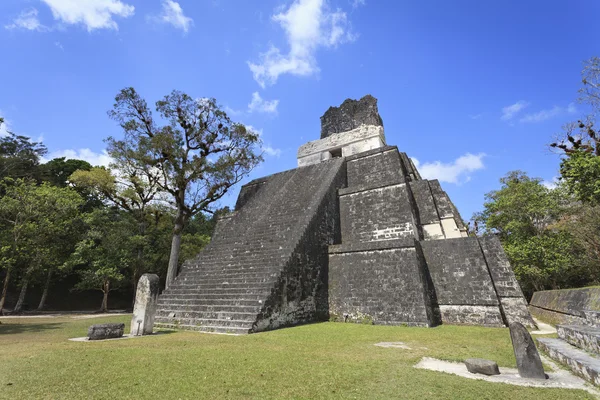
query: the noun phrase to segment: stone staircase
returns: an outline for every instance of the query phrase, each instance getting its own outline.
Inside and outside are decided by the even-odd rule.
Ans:
[[[557,325],[558,339],[544,338],[538,339],[538,346],[553,359],[568,367],[576,374],[580,376],[596,386],[600,386],[600,327],[587,325]]]
[[[247,184],[240,195],[244,204],[229,217],[219,222],[211,243],[194,259],[185,262],[177,278],[159,297],[156,318],[156,327],[194,330],[218,333],[245,334],[264,329],[264,324],[257,328],[257,319],[265,317],[265,306],[283,278],[282,273],[318,211],[328,192],[336,189],[331,187],[342,165],[341,159],[284,172]]]

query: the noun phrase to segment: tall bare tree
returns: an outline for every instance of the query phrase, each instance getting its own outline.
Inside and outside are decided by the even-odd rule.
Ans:
[[[167,288],[176,277],[181,241],[182,231],[191,217],[200,212],[212,212],[214,203],[225,195],[230,188],[242,180],[261,160],[259,136],[241,124],[233,122],[217,104],[215,99],[195,99],[179,91],[174,91],[155,104],[162,121],[156,121],[145,100],[132,88],[124,88],[116,97],[114,107],[108,114],[124,129],[124,138],[119,140],[112,137],[107,138],[109,154],[119,163],[140,166],[146,181],[157,182],[162,191],[166,192],[176,212],[166,283]]]

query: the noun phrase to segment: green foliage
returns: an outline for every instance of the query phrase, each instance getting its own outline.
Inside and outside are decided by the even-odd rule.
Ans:
[[[593,153],[581,151],[576,151],[568,154],[561,162],[560,169],[561,177],[565,182],[570,191],[581,201],[593,205],[600,205],[600,156]]]
[[[41,143],[32,141],[29,137],[23,136],[8,132],[8,136],[0,137],[0,179],[10,177],[17,179],[21,178],[36,179],[40,179],[40,171],[38,170],[40,163],[40,158],[47,153],[46,147]]]
[[[531,178],[521,171],[512,171],[500,180],[502,185],[500,189],[487,194],[483,212],[474,215],[473,219],[478,222],[480,233],[498,235],[503,244],[510,261],[523,290],[527,293],[534,291],[553,288],[568,287],[578,281],[580,260],[576,243],[573,237],[568,231],[559,229],[556,225],[572,201],[563,188],[549,189],[542,184],[540,179]]]
[[[55,268],[64,262],[71,250],[77,230],[77,224],[79,216],[79,209],[83,201],[75,191],[68,187],[59,188],[46,183],[38,186],[31,180],[5,178],[0,183],[4,196],[0,198],[0,237],[2,244],[0,251],[0,265],[6,270],[5,283],[0,308],[2,308],[11,272],[23,272],[25,291],[30,278]]]
[[[77,244],[75,249],[65,267],[75,269],[81,279],[74,288],[81,290],[93,289],[102,291],[104,295],[103,303],[101,309],[106,310],[108,293],[121,285],[126,277],[127,271],[134,261],[132,238],[135,233],[135,222],[126,214],[114,209],[100,209],[83,216],[88,229],[82,239]]]

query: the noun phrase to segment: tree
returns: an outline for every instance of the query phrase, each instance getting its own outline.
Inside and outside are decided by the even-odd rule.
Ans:
[[[226,114],[217,104],[215,99],[194,99],[180,91],[174,91],[156,103],[156,111],[168,123],[162,126],[158,125],[146,103],[133,88],[125,88],[117,95],[113,110],[108,113],[124,130],[124,137],[121,141],[109,136],[107,140],[109,154],[120,164],[130,164],[142,167],[145,181],[156,181],[162,190],[169,194],[170,200],[176,211],[166,283],[167,287],[176,277],[183,230],[191,217],[199,213],[210,213],[215,202],[224,196],[230,188],[242,180],[263,159],[258,152],[259,138],[256,133],[246,129],[244,125],[232,122]]]
[[[579,91],[580,95],[578,102],[591,106],[592,112],[587,118],[565,125],[563,133],[549,146],[553,149],[558,150],[563,156],[560,168],[561,178],[566,184],[571,193],[575,195],[582,202],[593,205],[600,204],[600,134],[594,127],[594,117],[600,110],[600,58],[594,57],[585,62],[582,74],[582,87]]]
[[[119,179],[107,169],[100,167],[95,167],[88,171],[80,170],[74,172],[69,179],[77,188],[91,192],[127,212],[137,221],[138,231],[132,241],[135,246],[136,259],[132,266],[133,271],[131,275],[132,285],[134,296],[137,289],[137,282],[140,276],[148,269],[144,255],[145,250],[148,246],[147,233],[148,227],[158,218],[151,218],[152,214],[162,214],[156,198],[160,195],[160,188],[157,183],[155,176],[151,175],[148,179],[144,179],[144,175],[140,173],[140,168],[126,159],[120,164],[115,163],[111,165],[118,170]]]
[[[135,223],[129,215],[116,209],[105,208],[95,210],[85,215],[84,220],[88,228],[82,240],[78,242],[69,260],[65,263],[64,268],[75,269],[81,280],[76,284],[75,289],[82,290],[100,290],[103,294],[100,310],[105,313],[108,309],[108,297],[110,292],[118,288],[126,277],[126,273],[134,258],[130,239],[135,232]]]
[[[32,222],[26,236],[26,243],[22,248],[22,257],[27,263],[21,284],[21,291],[13,312],[20,312],[22,307],[29,284],[36,274],[45,276],[44,288],[38,309],[42,309],[47,298],[53,274],[59,265],[63,264],[73,250],[73,246],[76,240],[77,233],[77,225],[80,215],[79,210],[83,203],[83,199],[72,189],[67,187],[59,188],[45,183],[36,187],[33,193],[37,207],[38,215]]]
[[[566,184],[569,190],[581,201],[588,204],[595,205],[600,204],[600,135],[593,125],[593,121],[589,118],[587,122],[578,121],[576,124],[568,124],[565,129],[564,137],[550,144],[551,147],[557,149],[562,152],[564,156],[561,161],[560,168],[561,178]]]
[[[0,179],[7,177],[36,179],[40,178],[38,169],[40,162],[40,158],[47,153],[47,149],[42,143],[34,142],[28,137],[8,132],[8,136],[0,137]],[[0,127],[4,121],[0,119]]]
[[[2,226],[2,247],[0,251],[3,266],[6,272],[2,295],[0,299],[0,309],[3,308],[12,274],[19,266],[22,271],[21,290],[14,312],[20,312],[30,282],[36,273],[45,272],[48,277],[44,290],[43,301],[47,296],[48,288],[53,270],[64,261],[69,252],[70,244],[74,241],[71,237],[74,223],[79,214],[79,208],[82,203],[81,197],[70,188],[57,188],[46,183],[38,187],[33,181],[5,178],[2,183],[5,194],[0,200],[0,222]]]
[[[569,232],[557,228],[556,224],[572,201],[562,188],[550,189],[541,184],[541,179],[531,178],[521,171],[512,171],[500,180],[502,187],[485,195],[484,211],[475,214],[473,218],[483,234],[496,234],[501,240],[521,286],[526,293],[547,288],[557,288],[570,285],[577,274],[578,259],[577,254],[577,247]]]
[[[39,214],[34,194],[35,189],[35,185],[32,181],[18,180],[14,180],[10,178],[5,178],[0,183],[1,189],[4,194],[0,199],[0,220],[2,224],[2,228],[0,232],[2,235],[2,245],[0,248],[0,258],[2,267],[5,271],[5,275],[0,302],[0,313],[2,313],[8,291],[9,284],[13,273],[18,264],[19,255],[22,254],[20,249],[24,246],[26,235],[31,229],[31,225]]]

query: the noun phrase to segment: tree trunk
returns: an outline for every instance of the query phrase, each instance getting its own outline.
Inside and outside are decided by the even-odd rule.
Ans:
[[[29,282],[30,278],[30,274],[28,271],[23,279],[23,281],[18,300],[13,311],[13,312],[17,313],[21,312],[24,301],[28,287]]]
[[[3,309],[5,302],[7,294],[10,277],[12,268],[9,266],[7,269],[6,275],[4,280],[2,294],[0,298],[0,316],[3,312]]]
[[[109,281],[105,281],[103,285],[103,298],[101,307],[100,311],[103,312],[108,312],[108,296],[110,288],[110,283]]]
[[[182,231],[184,226],[184,218],[182,212],[180,211],[177,216],[173,232],[173,236],[168,267],[165,286],[165,289],[167,289],[177,276],[178,264],[181,242]]]
[[[37,310],[40,311],[44,309],[48,294],[52,276],[52,269],[49,269],[45,283],[41,299],[40,300]]]

